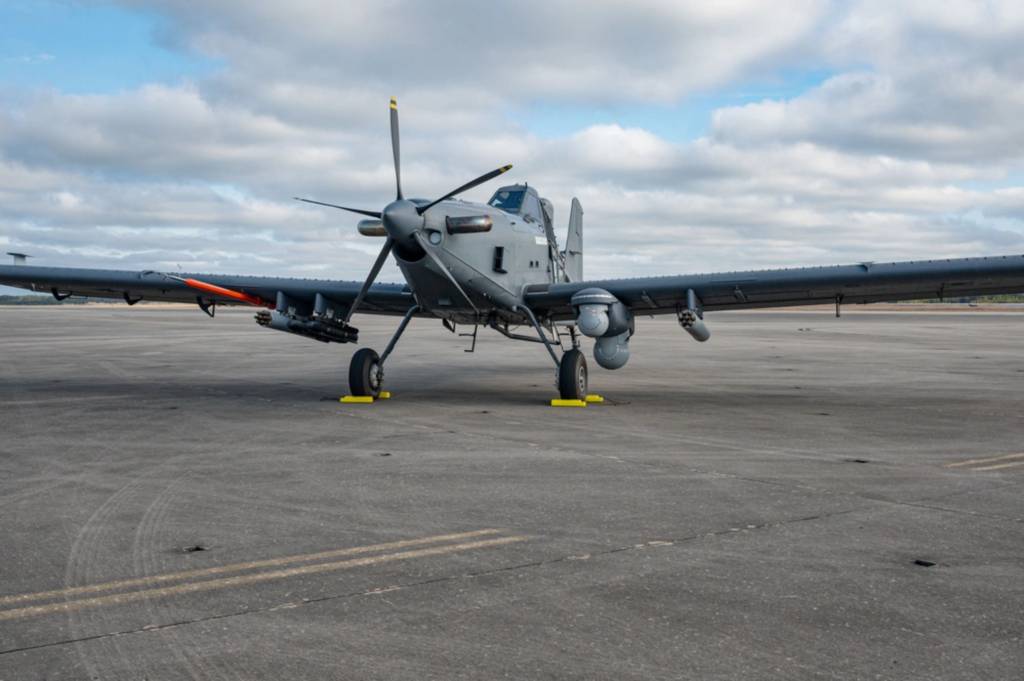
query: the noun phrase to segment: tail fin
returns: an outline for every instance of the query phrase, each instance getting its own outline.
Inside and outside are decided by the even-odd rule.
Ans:
[[[574,197],[571,204],[568,232],[564,254],[565,270],[569,281],[581,281],[583,277],[583,237],[582,233],[583,227],[582,221],[583,215],[583,209],[578,199]]]

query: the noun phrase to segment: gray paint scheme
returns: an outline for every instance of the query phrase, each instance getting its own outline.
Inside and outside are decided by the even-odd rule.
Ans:
[[[767,307],[812,305],[839,301],[843,303],[864,303],[1024,292],[1024,254],[990,257],[834,266],[592,281],[531,287],[527,292],[526,301],[534,309],[557,318],[569,318],[573,314],[568,302],[574,293],[585,288],[598,287],[609,291],[637,313],[650,314],[674,313],[687,303],[687,291],[693,289],[707,310],[736,310]]]
[[[465,275],[475,291],[485,290],[485,282],[495,283],[503,298],[516,299],[515,284],[526,285],[521,299],[542,317],[572,319],[571,296],[591,286],[607,290],[639,314],[670,314],[686,303],[686,291],[693,288],[707,311],[832,303],[838,296],[843,304],[1024,292],[1024,255],[754,271],[557,283],[529,284],[523,275],[511,276],[510,285],[486,274],[484,263],[458,251],[444,255],[458,275]],[[37,291],[69,293],[101,298],[142,297],[146,300],[196,302],[197,292],[181,283],[150,272],[0,265],[0,283]],[[256,295],[274,302],[279,291],[296,300],[312,304],[317,293],[343,305],[352,302],[360,289],[361,282],[233,275],[180,274]],[[414,302],[410,287],[397,284],[374,284],[360,310],[367,313],[402,315]],[[458,294],[445,288],[446,279],[422,260],[416,263],[398,262],[409,276],[440,296],[446,291],[455,299]],[[458,236],[472,240],[489,235],[472,234]],[[447,214],[471,213],[453,207]],[[472,294],[478,302],[486,303],[484,295]],[[223,304],[238,304],[230,299],[220,299]],[[495,237],[486,243],[493,248]],[[218,298],[201,293],[203,298]]]
[[[0,283],[41,292],[50,292],[54,289],[61,293],[101,298],[122,298],[124,294],[149,300],[171,302],[196,302],[197,297],[216,300],[219,304],[238,305],[238,301],[196,291],[182,283],[155,272],[28,266],[0,266]],[[333,301],[344,304],[354,300],[361,286],[361,282],[237,275],[175,273],[182,278],[193,277],[220,286],[256,295],[271,302],[277,301],[277,293],[281,292],[292,299],[312,306],[317,292]],[[409,287],[398,284],[378,284],[373,286],[361,310],[366,313],[403,314],[414,303]]]
[[[571,282],[580,282],[583,278],[583,240],[582,225],[583,211],[579,200],[573,197],[571,205],[568,232],[564,254],[567,279]]]

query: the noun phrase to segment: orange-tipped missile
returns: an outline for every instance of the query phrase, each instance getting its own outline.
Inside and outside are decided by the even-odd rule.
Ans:
[[[192,288],[211,294],[236,300],[247,303],[254,306],[264,307],[272,309],[275,305],[264,300],[258,296],[230,289],[192,278],[182,278],[168,275]]]

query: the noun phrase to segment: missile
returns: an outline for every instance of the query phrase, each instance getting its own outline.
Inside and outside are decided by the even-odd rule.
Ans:
[[[710,330],[694,309],[688,309],[680,311],[678,319],[683,329],[699,342],[706,342],[710,337]]]
[[[260,326],[303,336],[326,343],[334,342],[343,343],[358,341],[358,329],[348,325],[331,324],[323,321],[293,317],[274,310],[260,310],[254,317]]]

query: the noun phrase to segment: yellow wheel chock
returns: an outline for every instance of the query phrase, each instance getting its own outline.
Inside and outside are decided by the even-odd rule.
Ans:
[[[552,399],[549,404],[553,407],[586,407],[587,405],[586,401],[573,399]]]
[[[372,403],[376,400],[384,400],[391,399],[392,393],[388,391],[381,391],[377,397],[369,396],[362,396],[346,395],[340,398],[340,403],[355,404],[368,404]]]

